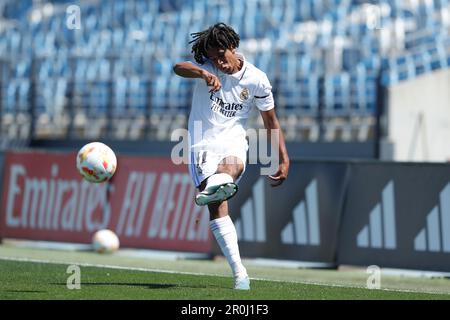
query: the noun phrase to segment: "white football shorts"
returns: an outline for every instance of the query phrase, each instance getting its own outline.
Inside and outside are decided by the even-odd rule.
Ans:
[[[229,156],[234,156],[238,158],[243,162],[244,166],[244,170],[235,182],[237,185],[244,173],[246,168],[247,150],[242,148],[243,149],[238,149],[232,150],[225,152],[220,152],[209,150],[200,150],[195,152],[191,152],[190,155],[189,171],[195,185],[198,188],[203,181],[212,175],[216,173],[219,163],[225,158]]]

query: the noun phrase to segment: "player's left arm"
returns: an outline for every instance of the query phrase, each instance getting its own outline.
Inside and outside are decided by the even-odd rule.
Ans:
[[[263,119],[264,126],[266,130],[269,141],[272,141],[272,133],[272,129],[277,130],[277,135],[273,138],[278,139],[278,146],[279,164],[277,172],[273,175],[269,175],[269,179],[271,180],[271,185],[276,186],[281,185],[288,175],[289,168],[290,162],[285,142],[283,133],[280,126],[278,119],[275,112],[275,107],[267,111],[260,111]]]

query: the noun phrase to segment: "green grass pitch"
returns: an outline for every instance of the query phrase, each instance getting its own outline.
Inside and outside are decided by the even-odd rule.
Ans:
[[[52,250],[37,246],[32,247],[11,241],[0,244],[0,300],[18,299],[23,300],[59,299],[66,300],[82,299],[159,300],[241,300],[300,300],[319,299],[323,300],[412,299],[450,299],[450,279],[444,278],[411,277],[381,274],[381,290],[370,290],[366,288],[368,276],[365,268],[357,268],[345,267],[338,270],[312,269],[305,269],[262,264],[255,259],[243,259],[244,263],[252,280],[250,292],[233,290],[233,281],[229,267],[224,259],[208,260],[181,259],[176,255],[165,255],[155,251],[149,255],[147,251],[125,249],[110,255],[103,255],[88,251],[62,250]],[[67,272],[69,266],[74,264],[80,267],[80,289],[67,289],[68,278],[74,274]]]

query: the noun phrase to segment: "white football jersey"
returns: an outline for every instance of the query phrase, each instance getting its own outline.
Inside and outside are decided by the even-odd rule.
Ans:
[[[201,150],[213,150],[221,153],[234,148],[248,150],[248,144],[246,138],[246,127],[248,118],[253,107],[263,111],[267,111],[275,107],[270,83],[265,73],[246,61],[243,55],[237,54],[240,59],[244,61],[241,70],[231,75],[224,73],[215,67],[208,59],[203,65],[195,64],[218,77],[222,87],[218,92],[209,93],[210,87],[208,87],[203,79],[198,79],[194,90],[191,110],[188,125],[191,151],[195,152]]]

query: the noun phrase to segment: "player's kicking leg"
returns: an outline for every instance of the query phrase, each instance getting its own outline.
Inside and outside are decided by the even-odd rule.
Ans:
[[[219,164],[216,173],[206,179],[206,184],[202,184],[201,191],[196,196],[195,200],[196,204],[200,206],[207,205],[211,203],[219,203],[227,200],[234,196],[238,189],[237,184],[235,184],[237,177],[239,177],[243,170],[243,163],[238,157],[230,156],[222,160]]]
[[[209,197],[211,201],[207,203],[210,214],[210,227],[218,243],[232,270],[235,281],[234,288],[240,290],[250,290],[250,281],[246,269],[242,264],[239,251],[237,235],[235,227],[229,215],[228,204],[226,200],[231,197],[224,196],[224,200],[217,201],[218,197]],[[206,181],[217,175],[221,175],[218,180],[223,179],[227,181],[231,178],[231,182],[225,182],[220,186],[227,186],[234,183],[238,177],[242,174],[244,167],[243,163],[236,157],[230,157],[223,160],[219,165],[216,174],[212,176],[201,184],[200,189],[202,191],[206,189],[208,185],[212,186],[211,182]],[[237,186],[232,196],[237,191]]]

